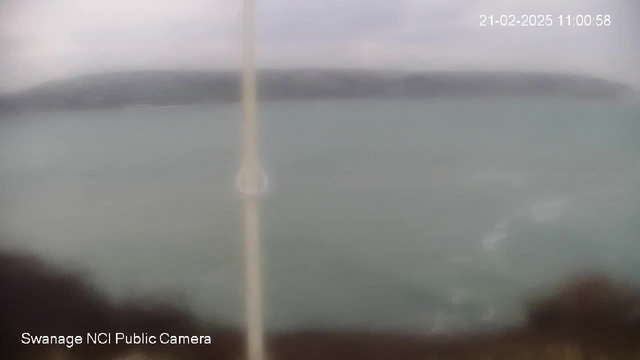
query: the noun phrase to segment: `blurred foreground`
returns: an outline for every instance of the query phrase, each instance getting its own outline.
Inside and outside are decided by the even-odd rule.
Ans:
[[[60,272],[31,257],[20,254],[0,253],[0,359],[241,359],[243,355],[243,334],[237,329],[229,329],[202,322],[184,310],[169,304],[146,302],[119,304],[111,303],[76,274]],[[640,359],[640,293],[630,286],[593,274],[585,274],[575,278],[556,289],[552,296],[539,296],[527,304],[527,322],[520,327],[489,333],[446,335],[429,335],[373,332],[362,330],[332,332],[311,330],[291,333],[269,334],[267,345],[269,359],[498,359]],[[34,335],[81,335],[84,339],[87,333],[116,333],[158,335],[165,332],[174,335],[210,335],[213,343],[204,345],[78,345],[69,349],[63,345],[21,345],[21,335],[24,331]]]

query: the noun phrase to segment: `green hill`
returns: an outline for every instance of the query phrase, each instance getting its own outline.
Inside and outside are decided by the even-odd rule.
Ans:
[[[628,86],[617,82],[582,76],[539,73],[495,72],[432,72],[422,73],[355,71],[351,70],[290,70],[286,71],[266,70],[259,73],[259,95],[262,100],[322,99],[335,98],[403,98],[503,96],[540,96],[582,98],[619,98],[628,96],[633,90]],[[236,101],[240,99],[240,73],[227,71],[137,71],[84,75],[69,79],[48,82],[26,90],[0,97],[0,110],[37,110],[86,109],[116,107],[172,105]]]

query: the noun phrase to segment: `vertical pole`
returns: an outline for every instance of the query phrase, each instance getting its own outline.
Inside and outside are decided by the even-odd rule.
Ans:
[[[249,191],[245,191],[244,196],[245,266],[245,283],[247,354],[249,360],[264,360],[264,343],[262,309],[261,269],[259,227],[258,188],[259,177],[261,173],[258,157],[256,106],[256,7],[255,0],[244,0],[243,19],[243,75],[242,79],[243,99],[243,127],[242,131],[243,143],[243,165],[239,178],[244,181]]]

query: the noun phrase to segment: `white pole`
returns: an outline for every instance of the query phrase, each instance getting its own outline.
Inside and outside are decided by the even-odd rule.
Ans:
[[[245,266],[245,283],[247,354],[249,360],[264,360],[264,341],[262,311],[261,267],[260,254],[260,231],[258,195],[266,189],[266,182],[263,189],[259,189],[259,181],[267,181],[260,168],[258,157],[256,107],[256,22],[255,15],[256,9],[255,0],[244,0],[243,19],[243,124],[242,132],[243,150],[243,164],[237,180],[239,189],[244,195]]]

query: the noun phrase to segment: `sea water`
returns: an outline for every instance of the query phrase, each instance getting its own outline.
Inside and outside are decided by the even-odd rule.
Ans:
[[[347,328],[386,329],[432,332],[506,324],[519,321],[524,299],[578,271],[592,270],[634,281],[640,281],[640,110],[634,106],[612,103],[533,99],[503,100],[442,99],[438,100],[345,100],[263,103],[259,110],[261,155],[270,185],[261,202],[266,325],[271,329]],[[64,112],[34,112],[0,117],[0,246],[18,248],[82,273],[113,298],[143,297],[177,299],[201,316],[231,325],[241,325],[243,311],[242,202],[233,185],[239,162],[241,112],[238,104],[227,104]]]

